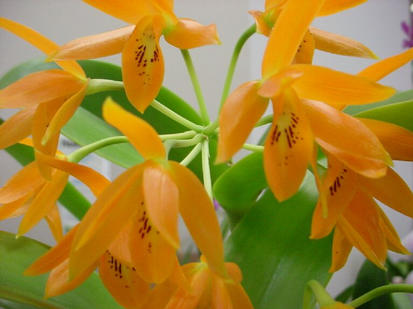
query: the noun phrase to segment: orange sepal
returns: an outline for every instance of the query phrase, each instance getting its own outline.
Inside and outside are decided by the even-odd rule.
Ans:
[[[128,23],[133,24],[137,24],[142,17],[144,16],[158,13],[158,11],[153,4],[156,1],[140,0],[129,1],[117,0],[107,0],[103,1],[99,0],[82,0],[92,6],[112,16],[120,19]]]
[[[185,18],[181,18],[173,28],[168,32],[164,36],[166,41],[172,45],[178,48],[183,49],[190,49],[207,45],[220,44],[220,42],[216,27],[217,26],[213,24],[206,26],[202,25],[195,21],[191,19]]]
[[[57,205],[54,205],[51,209],[47,215],[46,213],[45,219],[53,236],[57,243],[58,242],[63,238],[63,230],[62,223],[58,207]]]
[[[47,55],[53,54],[59,47],[58,45],[42,35],[36,31],[28,27],[8,19],[0,17],[0,28],[7,30],[34,46],[43,52]],[[58,61],[57,64],[66,71],[81,79],[85,79],[85,74],[83,70],[79,64],[74,61]]]
[[[266,21],[265,17],[265,13],[260,11],[252,10],[248,13],[255,19],[256,27],[256,32],[262,34],[266,36],[269,36],[271,32],[272,26],[270,28],[270,26]]]
[[[166,155],[165,149],[160,138],[154,129],[147,123],[143,120],[126,111],[114,102],[111,98],[107,98],[103,106],[103,117],[107,122],[115,127],[128,137],[129,140],[132,144],[145,159],[157,158],[158,159],[164,159]]]
[[[60,171],[56,171],[52,176],[52,180],[46,183],[35,197],[31,203],[27,211],[20,224],[18,231],[18,235],[22,235],[29,231],[35,225],[50,212],[51,209],[55,204],[59,197],[63,191],[67,183],[69,175],[65,173]]]
[[[162,52],[159,43],[159,39],[162,32],[164,21],[159,15],[143,17],[126,43],[122,53],[122,73],[126,94],[130,102],[134,105],[137,110],[143,113],[146,109],[156,97],[161,87],[164,75],[164,62]]]
[[[318,16],[324,16],[334,14],[351,8],[359,5],[367,1],[368,0],[324,0],[324,4],[318,14]]]
[[[89,167],[70,162],[63,160],[59,160],[53,157],[38,153],[37,156],[38,161],[41,161],[42,163],[60,170],[65,172],[75,177],[89,187],[93,194],[97,197],[110,183],[105,177],[100,174]]]
[[[15,144],[24,138],[30,135],[32,127],[32,122],[35,112],[35,108],[25,108],[14,115],[1,124],[0,129],[0,149],[3,149]]]
[[[375,134],[393,159],[396,160],[413,161],[413,132],[404,128],[391,123],[373,119],[357,118],[361,121]]]
[[[41,103],[50,101],[59,98],[67,98],[80,90],[84,83],[70,74],[61,70],[47,70],[27,75],[0,91],[0,108],[15,108],[34,107]]]
[[[304,105],[314,133],[316,137],[316,141],[329,153],[333,155],[348,167],[361,174],[367,177],[376,178],[381,177],[386,173],[387,165],[391,163],[391,158],[385,150],[376,136],[360,121],[326,104],[317,101],[303,100]]]
[[[313,35],[314,40],[316,49],[331,53],[340,55],[356,57],[372,59],[377,59],[377,56],[367,47],[359,42],[349,38],[312,27],[310,27],[310,31]]]
[[[379,267],[384,269],[384,265],[387,255],[387,244],[385,236],[381,228],[380,217],[378,211],[378,207],[372,198],[361,192],[357,192],[352,201],[344,212],[339,221],[343,232],[352,245],[360,250],[368,259]]]
[[[224,264],[223,242],[219,225],[212,202],[205,190],[203,186],[195,175],[187,168],[176,162],[169,161],[171,169],[171,175],[179,189],[179,197],[180,201],[179,208],[182,217],[196,244],[208,262],[209,267],[215,272],[223,277],[227,276]]]
[[[257,94],[258,86],[258,82],[252,81],[243,84],[232,93],[225,102],[221,111],[219,118],[220,129],[219,134],[218,152],[216,162],[221,163],[227,161],[240,149],[257,122],[265,111],[268,104],[268,99],[261,97]]]
[[[375,179],[371,179],[360,176],[358,181],[364,190],[386,205],[403,214],[412,218],[413,218],[413,194],[409,187],[399,175],[395,171],[390,168],[389,167],[385,176]]]
[[[387,242],[389,250],[402,254],[411,254],[403,245],[397,232],[384,212],[378,207],[378,211],[381,219],[381,223],[382,229],[387,240]]]
[[[0,220],[3,220],[16,217],[24,214],[27,210],[29,201],[32,196],[31,192],[26,195],[12,202],[7,203],[0,206]]]
[[[134,309],[141,308],[141,306],[144,302],[150,290],[149,284],[141,279],[133,266],[113,255],[110,251],[106,251],[100,260],[99,269],[99,275],[103,283],[108,290],[117,301],[120,304],[124,307],[130,309]]]
[[[340,225],[335,228],[332,247],[332,259],[331,266],[329,270],[330,273],[336,272],[340,269],[345,265],[347,261],[352,248],[353,247],[342,231]]]
[[[21,198],[25,196],[30,192],[34,191],[45,183],[45,180],[41,176],[38,170],[36,163],[32,162],[25,166],[12,177],[8,180],[6,184],[0,189],[0,204],[6,204],[12,202]]]
[[[314,0],[309,0],[305,1],[299,0],[289,0],[281,12],[271,32],[262,63],[262,75],[265,79],[278,72],[290,64],[291,64],[304,37],[308,30],[309,26],[321,7],[324,1]]]
[[[91,274],[96,268],[96,263],[77,276],[72,279],[69,275],[69,261],[67,258],[63,263],[58,265],[57,267],[52,270],[47,281],[45,289],[45,298],[48,298],[60,295],[68,292],[74,289],[83,283]]]
[[[66,234],[56,246],[52,248],[47,252],[39,258],[25,270],[24,275],[31,276],[39,275],[50,271],[55,268],[59,265],[63,263],[69,256],[73,240],[78,227],[78,224]]]
[[[293,62],[297,64],[312,64],[313,60],[314,53],[315,47],[315,40],[312,33],[313,32],[307,31],[302,41],[299,46]]]
[[[146,166],[143,172],[143,179],[142,184],[144,199],[148,215],[153,224],[160,233],[171,245],[177,249],[179,248],[178,220],[179,208],[179,192],[176,185],[168,174],[167,170],[159,164],[154,163]]]
[[[83,218],[75,237],[72,248],[70,260],[70,264],[71,276],[75,277],[86,269],[100,258],[108,248],[111,243],[115,240],[125,225],[134,215],[138,210],[141,192],[141,178],[143,166],[139,165],[129,169],[122,174],[98,196],[99,197]]]
[[[92,59],[99,58],[121,53],[126,43],[136,26],[133,25],[94,35],[79,38],[69,42],[60,47],[56,54],[53,55],[53,59],[61,60],[60,59],[68,60],[73,59],[73,60]]]
[[[360,76],[345,73],[319,66],[301,64],[303,65],[292,65],[292,68],[303,73],[301,77],[294,82],[293,87],[296,90],[299,97],[309,99],[321,101],[337,108],[346,105],[361,105],[384,100],[392,96],[396,91],[394,88],[383,86]]]
[[[267,181],[272,192],[280,202],[287,199],[297,192],[306,172],[307,168],[312,156],[314,138],[312,132],[311,128],[300,100],[292,89],[288,89],[279,96],[273,99],[274,115],[273,123],[265,142],[264,151],[264,167]]]
[[[311,238],[318,239],[327,236],[335,226],[339,217],[352,200],[356,191],[356,181],[357,179],[355,173],[350,170],[340,162],[331,155],[328,158],[328,168],[327,173],[322,185],[322,189],[326,196],[326,200],[328,211],[326,218],[323,214],[323,210],[320,201],[318,203],[312,217]]]

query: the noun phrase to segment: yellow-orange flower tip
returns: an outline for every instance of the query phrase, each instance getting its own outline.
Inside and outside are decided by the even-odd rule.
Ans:
[[[273,98],[280,94],[283,90],[293,84],[296,80],[300,78],[303,74],[300,70],[294,69],[287,69],[266,79],[260,81],[261,86],[259,88],[257,92],[259,96],[266,98]]]
[[[164,160],[166,157],[166,152],[163,144],[156,131],[148,123],[125,110],[109,97],[105,101],[102,109],[103,117],[108,123],[112,125],[123,133],[142,156],[146,159]]]
[[[321,308],[319,309],[353,309],[355,308],[349,305],[338,302],[335,302],[335,303],[319,307]]]

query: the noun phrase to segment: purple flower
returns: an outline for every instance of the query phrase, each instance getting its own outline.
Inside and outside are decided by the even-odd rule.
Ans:
[[[401,27],[404,33],[405,33],[407,37],[408,38],[403,40],[403,48],[409,48],[413,47],[413,28],[412,26],[413,22],[410,23],[410,24],[405,21],[404,20],[401,24]]]

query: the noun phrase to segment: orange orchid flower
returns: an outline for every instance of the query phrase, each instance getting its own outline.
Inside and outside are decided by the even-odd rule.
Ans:
[[[81,103],[86,93],[88,81],[82,68],[74,61],[55,61],[63,70],[53,69],[29,74],[0,91],[0,108],[21,109],[18,113],[11,117],[0,126],[0,149],[5,148],[32,134],[34,145],[37,150],[54,157],[56,151],[61,128],[65,125]],[[59,46],[39,33],[25,26],[10,20],[0,17],[0,27],[20,37],[42,51],[48,56],[52,55],[58,50]],[[42,172],[49,178],[50,171],[43,168]]]
[[[164,62],[162,53],[159,43],[160,36],[164,35],[167,42],[181,49],[189,49],[211,44],[216,44],[220,42],[217,34],[215,25],[204,26],[191,19],[177,18],[173,11],[173,0],[142,0],[138,1],[124,0],[120,5],[119,1],[111,0],[102,1],[96,0],[85,0],[83,1],[112,16],[134,25],[109,32],[77,39],[66,44],[54,55],[54,59],[91,59],[116,54],[122,52],[122,72],[125,89],[128,99],[142,114],[156,96],[162,84],[164,73]]]
[[[325,305],[326,306],[321,306],[320,309],[353,309],[355,308],[349,305],[345,304],[344,304],[340,302],[334,302],[333,304]]]
[[[297,0],[288,0],[280,14],[273,29],[266,50],[263,62],[263,80],[244,83],[230,95],[224,105],[219,118],[220,126],[217,162],[227,161],[241,148],[255,124],[266,110],[269,100],[272,100],[274,113],[273,124],[265,142],[264,153],[264,167],[269,185],[276,198],[281,201],[290,197],[298,190],[310,162],[314,164],[313,156],[314,141],[329,151],[353,170],[368,177],[376,178],[385,175],[387,165],[392,163],[390,158],[375,135],[360,121],[337,110],[337,106],[344,104],[366,104],[387,98],[395,93],[394,89],[380,85],[361,76],[356,76],[313,65],[301,64],[291,64],[297,52],[300,43],[309,25],[321,8],[324,1],[314,0],[304,2]]]
[[[373,52],[361,43],[343,36],[325,31],[312,27],[308,27],[306,31],[294,59],[296,63],[312,63],[315,48],[324,51],[340,55],[377,59]],[[257,32],[267,36],[271,36],[271,31],[289,0],[279,1],[281,0],[266,0],[265,5],[265,12],[257,11],[250,11],[250,13],[255,19],[257,27]],[[323,16],[333,14],[347,9],[365,2],[366,0],[343,1],[328,0],[319,2],[323,2],[321,9],[318,11],[316,16]]]
[[[169,280],[157,286],[152,290],[142,308],[163,309],[161,308],[176,309],[184,309],[207,308],[215,309],[220,308],[252,309],[253,307],[249,298],[241,285],[242,275],[238,266],[234,263],[224,263],[230,278],[222,278],[208,268],[208,266],[201,257],[201,263],[192,263],[182,266],[182,270],[189,283],[189,287],[180,287],[169,282]]]
[[[51,176],[50,180],[47,180],[42,176],[37,167],[37,162],[33,162],[27,165],[14,175],[0,190],[0,219],[4,219],[24,215],[18,230],[18,235],[22,235],[26,233],[38,223],[41,219],[45,218],[48,222],[51,230],[56,240],[60,240],[62,236],[61,223],[59,214],[56,203],[68,181],[69,174],[74,176],[86,184],[93,192],[97,192],[101,188],[107,184],[107,180],[102,176],[91,169],[87,167],[66,161],[60,154],[58,159],[39,153],[37,159],[52,167]],[[21,143],[32,145],[31,141],[24,139]]]
[[[198,179],[190,170],[174,161],[167,161],[165,149],[155,130],[145,122],[122,109],[109,98],[103,105],[103,115],[106,121],[121,131],[145,159],[144,163],[132,167],[126,171],[104,190],[83,219],[76,234],[70,258],[70,270],[74,277],[91,266],[109,247],[119,234],[125,225],[130,225],[131,233],[129,244],[136,271],[147,282],[159,283],[167,279],[174,268],[176,257],[175,252],[179,245],[177,222],[180,213],[196,243],[205,256],[211,269],[225,277],[222,237],[212,202]]]

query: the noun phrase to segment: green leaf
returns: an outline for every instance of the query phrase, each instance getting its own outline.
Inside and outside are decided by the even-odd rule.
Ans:
[[[394,293],[391,295],[397,309],[413,309],[412,301],[410,299],[408,294],[402,293]]]
[[[226,243],[226,257],[228,261],[236,262],[240,267],[243,273],[243,285],[251,299],[256,309],[301,309],[302,305],[304,292],[307,282],[312,279],[318,280],[321,284],[326,284],[330,276],[328,270],[331,260],[331,237],[320,240],[310,240],[309,236],[312,213],[317,200],[317,192],[312,174],[308,173],[300,190],[294,197],[282,203],[278,203],[269,189],[244,217],[240,223],[236,226]]]
[[[214,196],[222,207],[233,217],[240,218],[253,206],[262,190],[267,187],[267,184],[263,168],[262,153],[254,153],[247,156],[225,171],[217,180],[214,185]]]
[[[388,99],[383,101],[364,105],[355,105],[346,107],[344,110],[347,113],[353,115],[376,108],[396,103],[404,102],[413,100],[413,90],[409,90],[404,92],[400,92]]]
[[[413,131],[413,100],[407,101],[388,105],[379,107],[362,112],[355,115],[358,117],[375,119],[392,123],[403,127],[409,130]]]
[[[47,275],[37,276],[31,277],[23,275],[23,271],[38,257],[46,252],[48,248],[47,246],[29,238],[23,237],[16,239],[15,235],[0,231],[0,297],[15,302],[23,303],[40,308],[57,308],[65,309],[69,308],[84,309],[96,308],[103,309],[110,309],[123,308],[117,304],[102,284],[96,273],[93,273],[88,280],[79,287],[72,291],[61,296],[55,297],[48,299],[43,299],[45,284],[47,279]],[[29,307],[19,307],[22,308],[31,308]]]
[[[366,261],[362,266],[358,274],[354,288],[353,299],[355,299],[360,296],[376,288],[390,283],[387,277],[387,273],[379,268],[369,261]],[[390,294],[387,294],[372,300],[357,308],[364,309],[372,309],[381,308],[392,309],[396,309],[395,305]]]

